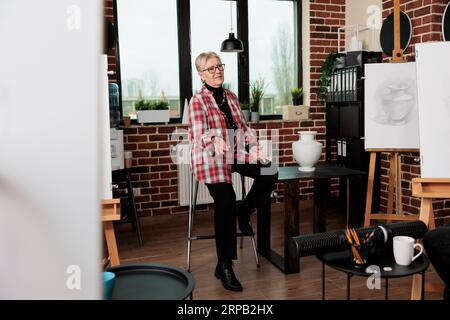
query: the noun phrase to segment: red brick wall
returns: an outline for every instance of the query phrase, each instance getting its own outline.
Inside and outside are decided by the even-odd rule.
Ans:
[[[139,172],[132,174],[133,186],[141,189],[141,196],[135,198],[141,215],[155,215],[183,213],[187,213],[187,207],[178,207],[178,190],[177,165],[173,163],[170,154],[171,147],[176,145],[177,141],[170,141],[171,135],[176,128],[187,130],[187,125],[155,125],[151,126],[136,126],[124,129],[125,151],[132,151],[133,157],[132,163],[134,167],[138,167]],[[270,129],[278,129],[280,163],[284,165],[295,164],[292,155],[292,142],[298,140],[297,130],[322,130],[323,128],[314,127],[314,120],[306,120],[304,121],[267,121],[251,124],[252,128],[259,132],[267,128],[267,137],[270,138]],[[303,199],[309,197],[312,191],[312,185],[305,181],[300,184]],[[279,182],[276,191],[279,196],[283,196],[283,185]],[[201,210],[211,207],[207,205],[200,205],[196,208]]]
[[[139,173],[133,174],[134,186],[141,189],[141,195],[136,198],[139,211],[141,215],[152,215],[173,214],[187,211],[187,207],[178,207],[178,193],[177,166],[171,162],[170,153],[170,148],[176,142],[169,142],[170,135],[177,127],[186,129],[186,126],[176,125],[161,125],[129,128],[124,130],[125,150],[133,152],[133,166],[139,166]],[[297,130],[318,130],[318,140],[324,144],[321,162],[325,160],[325,109],[324,104],[318,101],[316,93],[322,65],[328,53],[337,51],[337,28],[345,25],[345,0],[310,0],[310,19],[311,27],[310,31],[311,59],[311,119],[306,121],[269,121],[251,124],[255,130],[268,129],[279,129],[280,157],[280,165],[295,164],[292,155],[292,142],[298,140]],[[301,181],[301,198],[311,198],[313,185],[312,181]],[[113,22],[113,0],[105,0],[105,16]],[[113,53],[109,58],[109,70],[115,70],[115,58]],[[278,184],[276,192],[281,196],[283,192],[282,184]],[[207,208],[209,206],[203,205],[199,209]],[[333,185],[333,190],[337,190],[337,185]]]
[[[322,66],[324,61],[329,54],[338,50],[338,28],[345,26],[345,0],[310,0],[310,85],[311,91],[310,101],[312,116],[316,126],[320,126],[319,134],[316,138],[325,145],[325,104],[318,99],[317,90],[319,87],[319,80],[322,70]],[[337,155],[337,151],[336,144],[333,144],[331,151],[332,160],[336,161]],[[337,195],[338,185],[338,179],[332,180],[333,195]],[[322,154],[320,161],[325,161],[325,154]],[[313,181],[308,181],[309,186],[313,187]]]
[[[442,41],[441,26],[442,18],[445,7],[449,0],[401,0],[401,10],[408,14],[411,19],[413,27],[413,34],[409,48],[406,51],[408,61],[414,61],[414,48],[416,43],[435,41]],[[420,177],[420,165],[413,160],[420,155],[417,153],[409,153],[404,155],[401,168],[402,184],[402,203],[404,212],[414,214],[418,214],[420,209],[420,199],[411,196],[411,180],[416,177]],[[382,154],[382,175],[381,210],[387,211],[387,192],[389,172],[389,154]],[[443,223],[450,215],[450,199],[443,201],[435,201],[434,206],[437,224]],[[383,0],[383,18],[387,17],[393,10],[393,0]]]
[[[108,70],[110,71],[114,71],[114,75],[109,75],[109,80],[111,81],[115,81],[116,79],[116,73],[115,75],[116,69],[116,63],[115,65],[116,57],[115,59],[116,51],[114,47],[108,55]],[[104,0],[104,17],[114,24],[114,16],[113,1],[111,0]]]

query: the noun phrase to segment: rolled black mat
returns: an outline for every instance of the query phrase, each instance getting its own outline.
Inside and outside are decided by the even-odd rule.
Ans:
[[[320,254],[330,252],[342,251],[350,248],[345,235],[345,230],[337,230],[328,232],[304,235],[290,238],[288,243],[289,253],[294,257],[299,257]],[[360,239],[364,238],[373,231],[374,235],[371,239],[371,246],[381,246],[392,241],[392,238],[396,236],[408,236],[417,239],[422,238],[428,230],[426,224],[420,221],[400,222],[370,227],[354,229]]]

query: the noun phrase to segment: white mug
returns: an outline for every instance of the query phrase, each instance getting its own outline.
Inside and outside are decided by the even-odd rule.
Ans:
[[[404,266],[408,266],[423,253],[424,249],[422,245],[418,243],[415,243],[415,239],[411,237],[405,236],[397,236],[393,238],[393,247],[394,257],[397,264]],[[420,247],[420,251],[417,255],[413,256],[415,247]]]

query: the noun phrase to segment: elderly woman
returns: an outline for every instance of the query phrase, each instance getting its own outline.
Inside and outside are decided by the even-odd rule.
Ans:
[[[188,112],[189,124],[190,160],[192,169],[197,180],[205,183],[214,201],[214,223],[217,255],[218,261],[215,271],[216,278],[220,279],[225,289],[236,291],[242,291],[242,286],[235,276],[232,266],[232,260],[237,260],[236,221],[237,216],[240,230],[244,234],[252,236],[253,232],[250,222],[250,215],[256,208],[259,215],[270,215],[270,196],[278,177],[277,171],[271,172],[262,168],[270,168],[270,162],[258,142],[256,136],[248,126],[241,111],[238,99],[234,93],[221,87],[224,81],[224,67],[219,56],[213,52],[200,53],[195,62],[196,68],[203,84],[202,88],[191,99]],[[252,187],[242,204],[236,207],[236,197],[232,184],[232,172],[237,172],[255,179]]]

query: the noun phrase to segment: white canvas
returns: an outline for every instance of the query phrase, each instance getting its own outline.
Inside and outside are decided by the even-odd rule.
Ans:
[[[366,64],[365,71],[365,149],[419,149],[418,116],[415,63],[384,63],[382,64]]]
[[[417,77],[420,133],[421,171],[422,178],[450,178],[450,85],[449,81],[450,71],[450,42],[439,42],[437,43],[416,44]]]

